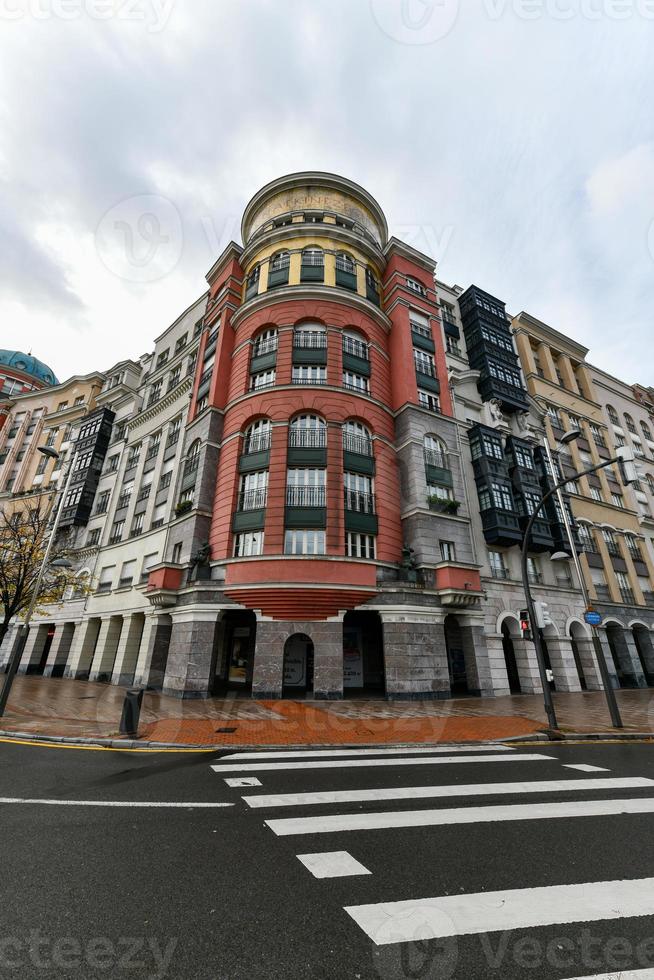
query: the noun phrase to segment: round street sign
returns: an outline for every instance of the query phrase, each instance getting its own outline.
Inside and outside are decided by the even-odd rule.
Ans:
[[[584,618],[586,623],[592,626],[598,626],[602,623],[602,618],[601,614],[596,611],[592,610],[587,610],[584,614]]]

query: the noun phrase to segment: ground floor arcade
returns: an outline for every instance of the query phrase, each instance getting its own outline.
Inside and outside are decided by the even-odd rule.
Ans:
[[[138,685],[179,697],[206,697],[233,694],[265,699],[317,699],[364,698],[419,699],[540,693],[541,685],[533,645],[523,639],[517,613],[504,612],[491,630],[478,612],[433,610],[400,606],[352,610],[330,620],[291,622],[264,618],[242,607],[214,608],[198,604],[186,607],[38,622],[31,628],[19,672],[100,681],[121,685]],[[590,629],[577,619],[564,625],[548,627],[544,635],[546,659],[552,688],[561,692],[601,689],[601,679]],[[614,687],[654,687],[654,645],[652,628],[644,622],[609,619],[598,632]],[[0,647],[0,670],[6,664],[16,638],[13,630]]]

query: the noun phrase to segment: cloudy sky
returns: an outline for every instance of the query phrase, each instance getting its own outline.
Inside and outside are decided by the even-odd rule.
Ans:
[[[654,281],[654,60],[654,0],[266,0],[0,0],[0,347],[31,349],[63,378],[137,355],[205,289],[204,275],[229,239],[239,240],[240,215],[247,200],[263,183],[286,172],[308,169],[335,171],[359,181],[379,199],[394,233],[438,258],[440,278],[466,286],[472,281],[506,301],[510,312],[527,311],[591,347],[591,361],[628,380],[654,384],[652,300]]]

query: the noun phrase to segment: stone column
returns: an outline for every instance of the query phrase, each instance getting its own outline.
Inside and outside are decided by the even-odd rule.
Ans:
[[[339,621],[322,621],[305,624],[305,630],[312,639],[314,646],[314,671],[313,690],[314,698],[319,700],[338,699],[343,698],[343,623]]]
[[[640,687],[647,687],[647,682],[644,675],[632,633],[626,630],[616,630],[612,635],[615,647],[615,651],[627,686]]]
[[[58,625],[50,649],[44,670],[44,676],[62,676],[69,656],[76,627],[76,623],[65,623],[62,625]]]
[[[488,693],[497,696],[505,696],[511,693],[509,683],[504,652],[502,634],[495,634],[493,635],[486,635],[486,640],[488,656],[488,666],[489,682],[491,689]]]
[[[145,622],[144,614],[132,614],[124,624],[118,645],[111,683],[126,686],[133,684]]]
[[[110,680],[114,667],[118,645],[123,625],[123,619],[119,616],[110,616],[102,621],[89,676],[89,680]]]
[[[562,692],[577,692],[582,690],[570,639],[565,637],[546,637],[547,647],[556,690]]]
[[[47,639],[49,626],[46,624],[32,624],[29,629],[28,637],[18,670],[18,674],[25,674],[31,666],[38,665],[44,650]]]
[[[587,637],[581,638],[582,637],[574,638],[586,683],[587,690],[603,690],[600,671],[592,639]]]
[[[154,614],[149,612],[145,614],[145,619],[135,671],[134,679],[132,683],[136,686],[147,686],[148,677],[153,651],[153,637],[155,633],[158,617]],[[167,633],[170,634],[170,625]]]
[[[76,630],[73,640],[72,647],[67,666],[64,671],[64,676],[79,679],[88,679],[91,663],[93,659],[101,625],[101,619],[97,617],[92,617],[83,621]]]
[[[604,627],[598,630],[600,639],[600,643],[604,654],[604,658],[613,688],[620,688],[620,683],[616,668],[615,660]]]
[[[640,656],[641,662],[644,666],[648,686],[654,686],[654,646],[650,631],[644,628],[641,628],[634,632],[634,638],[635,644]]]
[[[9,661],[18,633],[17,629],[10,626],[0,646],[0,670],[4,669]]]
[[[460,635],[464,656],[467,682],[469,691],[474,694],[493,695],[494,688],[486,638],[482,624],[477,622],[471,622],[460,625]]]
[[[434,617],[429,619],[427,612],[413,614],[378,610],[382,619],[387,697],[394,699],[436,699],[449,698],[451,694],[444,626]]]
[[[186,609],[182,612],[172,614],[172,627],[163,684],[163,693],[169,695],[182,698],[206,698],[211,694],[215,672],[216,642],[217,625],[219,612],[202,609]]]
[[[282,698],[283,676],[284,645],[288,635],[287,624],[282,624],[269,620],[257,619],[256,636],[253,670],[252,697],[262,699],[273,699]]]
[[[535,649],[532,642],[528,642],[522,638],[512,637],[513,645],[522,694],[533,694],[542,693],[542,687]]]

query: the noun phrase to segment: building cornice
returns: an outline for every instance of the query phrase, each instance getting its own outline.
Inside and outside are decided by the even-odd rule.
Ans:
[[[312,222],[299,222],[288,225],[283,225],[257,236],[246,245],[240,259],[245,270],[257,253],[268,246],[291,239],[300,237],[310,239],[332,238],[339,243],[357,249],[365,254],[383,270],[385,263],[385,258],[381,249],[372,242],[353,231],[338,225],[327,223],[319,224]]]
[[[525,311],[521,312],[512,318],[512,326],[516,334],[523,333],[529,336],[539,337],[546,343],[550,344],[563,353],[569,354],[584,362],[589,349],[551,327]]]

